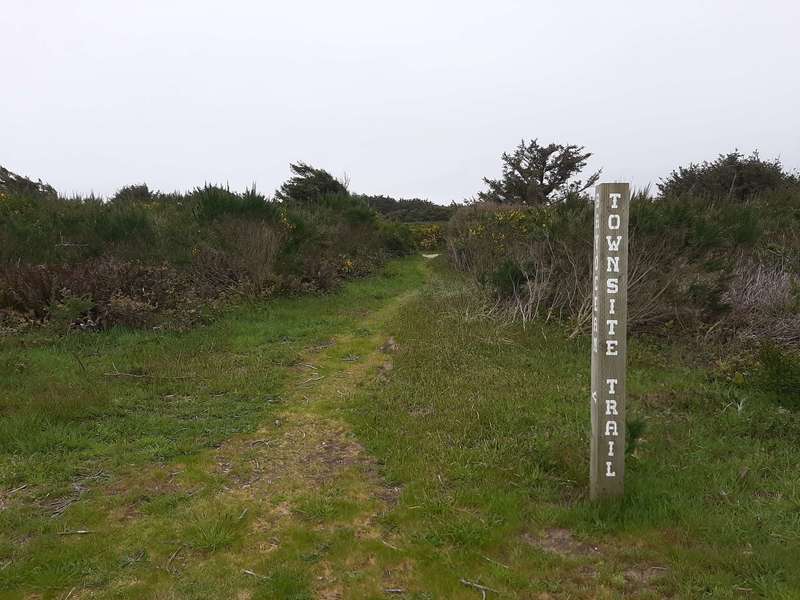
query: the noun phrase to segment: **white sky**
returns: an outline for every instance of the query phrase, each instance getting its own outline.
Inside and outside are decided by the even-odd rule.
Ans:
[[[522,137],[584,145],[595,154],[590,166],[604,169],[604,180],[655,181],[679,164],[713,158],[722,151],[759,149],[764,157],[780,156],[787,167],[800,168],[800,4],[795,0],[553,1],[301,1],[159,1],[3,0],[0,12],[0,163],[13,171],[49,182],[62,192],[110,194],[123,185],[144,182],[162,191],[186,190],[209,181],[240,189],[253,182],[270,194],[288,175],[288,162],[303,160],[338,175],[348,173],[353,191],[426,198],[439,202],[464,199],[482,189],[481,176],[498,176],[502,151],[512,149]]]

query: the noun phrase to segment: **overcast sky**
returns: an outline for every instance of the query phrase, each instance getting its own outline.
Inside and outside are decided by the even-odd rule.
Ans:
[[[288,175],[288,162],[302,160],[350,178],[353,191],[448,202],[472,196],[482,188],[481,177],[500,174],[499,155],[525,138],[581,144],[594,153],[590,166],[604,169],[603,180],[628,180],[639,186],[658,179],[679,164],[713,158],[722,151],[759,149],[763,157],[780,157],[788,168],[800,166],[800,2],[719,0],[524,2],[506,0],[464,1],[218,1],[3,0],[0,12],[0,163],[13,171],[49,182],[62,192],[110,194],[123,185],[144,182],[162,191],[186,190],[209,181],[240,189],[253,182],[270,194]]]

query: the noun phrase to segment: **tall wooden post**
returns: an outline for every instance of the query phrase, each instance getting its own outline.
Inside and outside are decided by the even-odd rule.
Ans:
[[[597,499],[620,496],[624,493],[625,447],[626,432],[625,427],[627,316],[628,219],[630,195],[629,183],[602,183],[597,186],[595,192],[594,225],[593,301],[591,364],[591,412],[592,428],[590,470],[590,498]]]

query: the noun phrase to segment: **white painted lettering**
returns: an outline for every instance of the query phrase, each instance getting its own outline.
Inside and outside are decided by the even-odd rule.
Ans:
[[[621,235],[616,236],[616,240],[612,240],[612,236],[606,236],[608,247],[609,252],[619,252],[620,248],[620,244],[622,239]]]
[[[606,322],[608,329],[608,335],[611,336],[615,335],[615,328],[618,323],[618,320],[614,319],[607,319]]]

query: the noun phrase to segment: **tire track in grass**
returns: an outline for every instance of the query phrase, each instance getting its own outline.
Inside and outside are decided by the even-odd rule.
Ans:
[[[388,305],[361,322],[356,333],[334,337],[331,343],[309,348],[299,355],[294,367],[294,380],[282,400],[285,407],[274,420],[251,435],[238,437],[221,446],[215,462],[229,477],[228,489],[225,493],[254,508],[256,513],[249,532],[252,538],[248,553],[258,565],[246,570],[269,572],[275,556],[302,552],[304,533],[311,533],[321,550],[309,570],[313,596],[321,599],[355,597],[382,593],[387,589],[406,589],[413,567],[403,556],[397,534],[389,532],[380,523],[381,519],[396,503],[400,490],[385,483],[379,474],[379,466],[354,436],[348,424],[334,416],[328,407],[347,397],[362,381],[381,376],[391,368],[391,354],[387,353],[385,323],[404,304],[417,294],[412,291],[396,298]]]
[[[421,262],[405,261],[390,269],[385,283],[380,274],[329,300],[280,301],[276,311],[294,319],[284,329],[297,328],[307,347],[279,364],[270,359],[275,344],[290,343],[252,316],[253,329],[244,329],[247,316],[232,322],[237,340],[229,345],[251,357],[247,389],[252,391],[251,381],[261,381],[260,368],[271,367],[277,372],[264,373],[284,394],[266,396],[268,418],[255,432],[234,434],[215,447],[163,462],[129,464],[95,483],[64,512],[62,528],[92,530],[85,535],[41,535],[24,539],[26,546],[15,560],[19,574],[5,582],[5,589],[27,590],[34,597],[107,598],[207,598],[340,597],[369,566],[379,582],[382,572],[366,545],[393,552],[384,544],[374,519],[396,500],[396,491],[384,485],[376,467],[345,424],[320,410],[321,400],[347,393],[380,362],[379,345],[385,320],[415,292],[389,295],[418,286],[426,270]],[[309,314],[309,324],[298,322],[297,313],[316,305],[322,312]],[[29,575],[40,564],[47,564],[48,591],[43,587],[44,577]],[[12,508],[26,507],[28,487],[22,486]],[[334,335],[333,343],[311,344],[311,336]],[[227,357],[199,354],[198,360],[218,360]],[[271,315],[271,322],[283,330],[284,324]],[[219,419],[227,416],[221,404]]]

